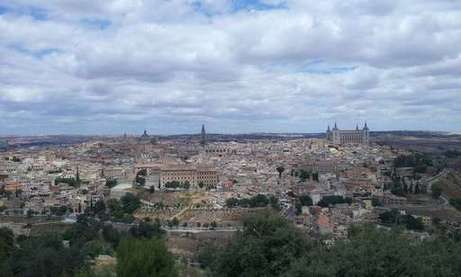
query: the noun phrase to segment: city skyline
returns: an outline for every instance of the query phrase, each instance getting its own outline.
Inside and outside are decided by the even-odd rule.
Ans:
[[[353,129],[367,121],[372,131],[401,130],[443,131],[461,133],[461,50],[455,46],[461,44],[461,3],[447,0],[418,1],[414,0],[381,2],[328,0],[320,2],[304,0],[260,0],[88,1],[44,1],[4,0],[0,7],[0,136],[63,134],[101,135],[140,134],[146,128],[150,134],[197,134],[204,123],[209,133],[320,133],[336,121],[340,128]]]

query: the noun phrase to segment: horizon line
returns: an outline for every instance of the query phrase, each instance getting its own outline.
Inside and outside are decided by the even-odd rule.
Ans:
[[[142,135],[142,131],[141,133],[130,133],[108,134],[74,134],[70,133],[66,134],[65,133],[33,134],[12,134],[0,135],[0,138],[17,137],[36,137],[59,136],[89,137],[121,137],[125,136],[132,137],[138,137]],[[323,134],[327,132],[325,131],[321,132],[253,132],[231,133],[205,133],[208,135],[274,135],[296,135]],[[370,133],[385,132],[420,132],[433,133],[452,134],[456,135],[461,133],[461,132],[451,131],[432,130],[402,129],[394,129],[390,130],[376,130],[370,131]],[[154,137],[184,136],[188,136],[201,135],[200,131],[195,133],[183,133],[161,134],[148,134],[149,136]]]

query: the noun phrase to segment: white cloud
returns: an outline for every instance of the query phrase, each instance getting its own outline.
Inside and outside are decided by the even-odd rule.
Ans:
[[[389,1],[341,0],[317,1],[306,0],[264,1],[260,3],[282,8],[233,11],[232,1],[184,0],[158,1],[24,1],[5,1],[6,12],[0,15],[0,110],[10,112],[0,120],[5,133],[96,132],[120,133],[125,130],[135,132],[145,127],[161,133],[193,131],[204,121],[217,131],[236,132],[261,131],[321,131],[328,122],[339,120],[352,126],[355,121],[367,119],[375,128],[440,128],[440,123],[454,131],[460,131],[460,82],[461,32],[461,4],[455,1]],[[102,129],[97,127],[98,122],[107,122]],[[38,9],[42,14],[40,19],[33,13]],[[9,123],[14,115],[15,123]]]

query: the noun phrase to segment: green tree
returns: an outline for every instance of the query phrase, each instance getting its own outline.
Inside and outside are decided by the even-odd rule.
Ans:
[[[141,203],[139,198],[133,194],[131,193],[126,193],[121,199],[121,203],[123,211],[123,212],[127,214],[131,214],[140,207]]]
[[[239,200],[236,198],[233,197],[231,198],[226,199],[225,203],[226,205],[226,207],[230,208],[235,207],[239,205]]]
[[[305,182],[306,180],[310,178],[311,173],[310,172],[303,169],[301,169],[298,174],[297,174],[301,182]]]
[[[334,196],[325,196],[319,201],[318,206],[325,207],[327,207],[331,205],[347,203],[350,204],[352,203],[352,199],[350,198],[345,197],[341,196],[336,196],[336,195]]]
[[[178,276],[174,258],[168,251],[163,240],[159,239],[152,239],[148,240],[144,239],[130,239],[121,241],[119,246],[117,249],[117,276],[122,277],[143,277],[147,276],[170,277]]]
[[[105,204],[103,200],[97,200],[93,208],[93,213],[97,215],[99,215],[105,213],[106,209],[106,208]]]
[[[117,247],[121,239],[121,235],[119,231],[118,231],[111,225],[105,225],[102,229],[102,236],[105,241],[110,243],[114,249]]]
[[[276,167],[276,169],[279,174],[279,178],[281,178],[283,171],[284,173],[285,168],[283,166],[280,166]]]
[[[449,200],[450,205],[451,205],[460,211],[461,211],[461,198],[453,198]]]
[[[432,198],[437,199],[440,197],[443,191],[441,187],[439,185],[435,184],[434,184],[431,189],[431,192]]]
[[[0,229],[0,262],[4,259],[9,256],[14,248],[14,237],[13,233],[9,228],[3,227],[1,228]]]
[[[73,246],[66,248],[59,237],[55,235],[43,235],[45,236],[31,237],[21,241],[17,249],[11,254],[10,263],[13,273],[17,276],[72,276],[85,263],[84,254],[81,247]]]
[[[222,250],[218,249],[214,250],[215,258],[209,259],[212,257],[207,256],[207,262],[212,272],[212,276],[278,276],[284,272],[289,266],[292,260],[303,257],[310,244],[306,237],[291,224],[274,213],[270,212],[264,212],[244,219],[243,224],[243,231],[237,234],[236,237],[229,246]]]
[[[144,186],[146,182],[147,171],[146,169],[142,169],[136,174],[135,181],[136,183],[141,186]]]
[[[199,254],[199,260],[210,272],[210,276],[278,276],[293,277],[316,276],[332,276],[382,277],[393,276],[460,276],[461,270],[461,256],[452,254],[461,252],[461,243],[454,240],[444,239],[436,239],[426,240],[412,239],[406,234],[397,229],[386,230],[372,226],[354,226],[349,229],[349,237],[345,240],[338,240],[332,245],[328,245],[307,239],[306,235],[296,230],[292,224],[275,215],[259,214],[244,220],[243,231],[237,234],[228,246],[217,247],[212,245],[206,245]]]
[[[164,235],[165,231],[161,229],[161,225],[159,221],[155,221],[154,223],[143,221],[138,225],[134,226],[130,228],[130,232],[134,237],[139,238],[144,238],[149,239],[153,237],[161,237]]]
[[[295,204],[296,214],[299,215],[300,215],[302,211],[302,207],[305,206],[312,206],[313,204],[313,202],[309,195],[301,195],[295,200]]]
[[[175,217],[174,217],[171,222],[172,226],[178,226],[179,224],[179,220]]]
[[[105,186],[109,187],[107,188],[112,188],[116,186],[118,182],[117,179],[111,178],[107,178],[106,181]]]
[[[319,173],[318,172],[314,172],[313,174],[312,172],[312,179],[317,182],[319,182]]]

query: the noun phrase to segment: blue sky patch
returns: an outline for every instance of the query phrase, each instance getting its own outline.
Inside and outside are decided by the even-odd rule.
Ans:
[[[281,9],[286,8],[285,4],[283,2],[280,4],[274,5],[266,4],[258,0],[236,0],[232,1],[232,7],[233,11],[246,10],[264,10]]]
[[[7,13],[9,9],[7,7],[1,6],[0,7],[0,15],[5,14]]]
[[[31,6],[1,6],[0,4],[0,15],[5,14],[13,14],[19,16],[29,16],[33,18],[35,20],[41,21],[48,20],[48,14],[46,10],[42,8]]]
[[[85,27],[94,28],[102,30],[107,29],[112,23],[110,20],[106,19],[91,18],[87,18],[80,21]]]
[[[337,74],[352,71],[358,68],[358,66],[340,65],[334,65],[330,63],[324,62],[323,60],[317,59],[318,60],[314,60],[307,63],[301,68],[300,72],[310,73],[311,74]]]
[[[34,57],[38,59],[42,59],[44,57],[54,53],[58,53],[63,52],[59,49],[55,48],[48,48],[37,50],[28,49],[22,45],[16,44],[15,45],[11,45],[9,48],[26,55]]]

